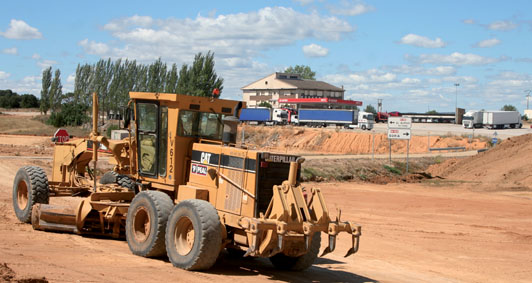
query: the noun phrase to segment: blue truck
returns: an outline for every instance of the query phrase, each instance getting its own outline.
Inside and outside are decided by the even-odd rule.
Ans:
[[[240,121],[251,124],[262,124],[271,125],[282,124],[286,124],[288,120],[288,114],[286,110],[281,109],[259,108],[245,108],[241,110]]]
[[[342,126],[346,128],[360,128],[364,130],[370,130],[373,128],[374,120],[373,114],[371,113],[355,110],[331,109],[299,109],[298,118],[299,125],[304,125],[312,127],[326,127],[331,125],[336,126]]]

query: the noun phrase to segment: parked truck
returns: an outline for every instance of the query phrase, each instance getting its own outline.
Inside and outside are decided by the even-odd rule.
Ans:
[[[373,128],[374,120],[373,114],[371,113],[356,110],[334,109],[300,109],[298,117],[299,125],[304,125],[312,127],[342,126],[348,128],[360,128],[364,130],[370,130]]]
[[[246,122],[250,124],[263,124],[270,125],[283,124],[287,124],[288,120],[288,114],[287,110],[282,109],[260,108],[245,108],[241,110],[240,121],[242,122]]]
[[[483,122],[483,126],[489,129],[502,129],[507,127],[512,128],[522,128],[521,114],[517,111],[484,111],[482,120]]]
[[[483,115],[484,111],[472,110],[470,110],[465,113],[462,119],[462,123],[464,128],[481,128],[483,125]]]
[[[377,112],[377,114],[375,116],[375,123],[380,123],[378,122],[387,123],[389,115],[387,112]]]

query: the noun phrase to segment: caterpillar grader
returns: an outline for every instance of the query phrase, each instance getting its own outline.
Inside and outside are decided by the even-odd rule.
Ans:
[[[90,137],[55,143],[51,179],[40,167],[28,166],[20,168],[15,177],[13,188],[13,205],[16,216],[22,222],[31,222],[34,229],[51,231],[125,238],[132,253],[144,257],[157,257],[166,255],[174,266],[187,270],[207,270],[214,264],[223,248],[232,255],[268,258],[277,269],[302,270],[312,265],[319,253],[322,232],[328,236],[322,256],[335,250],[337,235],[343,231],[351,235],[351,246],[345,257],[358,252],[361,228],[358,224],[340,219],[341,211],[333,221],[330,215],[324,198],[319,188],[306,189],[298,182],[303,158],[297,156],[259,151],[236,145],[239,112],[244,103],[238,101],[164,93],[130,92],[130,100],[125,113],[124,125],[130,135],[122,140],[110,140],[98,133],[98,95],[93,94],[92,130]],[[98,175],[98,150],[103,144],[110,152],[108,159],[114,170]],[[49,204],[50,197],[74,196],[80,198],[79,206],[72,207]]]

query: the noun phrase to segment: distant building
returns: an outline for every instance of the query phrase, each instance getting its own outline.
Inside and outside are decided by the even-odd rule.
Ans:
[[[306,98],[325,98],[344,99],[344,89],[332,85],[325,82],[312,80],[301,79],[300,75],[276,72],[270,75],[241,88],[243,92],[243,101],[247,102],[247,107],[255,107],[264,101],[269,103],[275,108],[285,104],[283,103],[279,104],[278,99]]]

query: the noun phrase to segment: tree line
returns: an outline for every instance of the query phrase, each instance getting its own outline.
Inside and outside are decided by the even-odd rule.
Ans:
[[[136,60],[108,59],[101,59],[93,64],[78,64],[75,76],[74,91],[63,95],[60,77],[61,71],[57,69],[52,77],[52,68],[45,69],[42,74],[41,111],[46,114],[49,109],[53,115],[60,109],[74,105],[81,112],[92,107],[92,93],[96,92],[99,97],[100,110],[104,117],[111,113],[120,113],[129,102],[129,91],[176,93],[198,96],[212,96],[214,89],[218,89],[218,96],[223,89],[223,78],[218,77],[215,71],[214,53],[209,51],[205,54],[201,53],[196,54],[192,65],[184,64],[179,68],[175,63],[170,66],[163,62],[160,58],[151,64],[140,64]],[[76,121],[82,121],[79,119],[68,119]]]
[[[0,108],[39,108],[39,99],[32,94],[24,94],[20,95],[17,93],[9,89],[5,90],[0,90]]]
[[[101,59],[94,64],[77,65],[73,96],[68,98],[74,103],[92,107],[92,93],[96,92],[99,97],[100,104],[104,113],[109,114],[111,111],[115,113],[119,112],[127,105],[130,91],[176,93],[198,96],[210,96],[215,88],[221,92],[223,88],[223,79],[218,77],[214,69],[214,54],[209,51],[207,54],[198,53],[191,65],[183,64],[180,69],[175,63],[169,66],[160,59],[148,65],[141,64],[135,61],[121,60]]]

